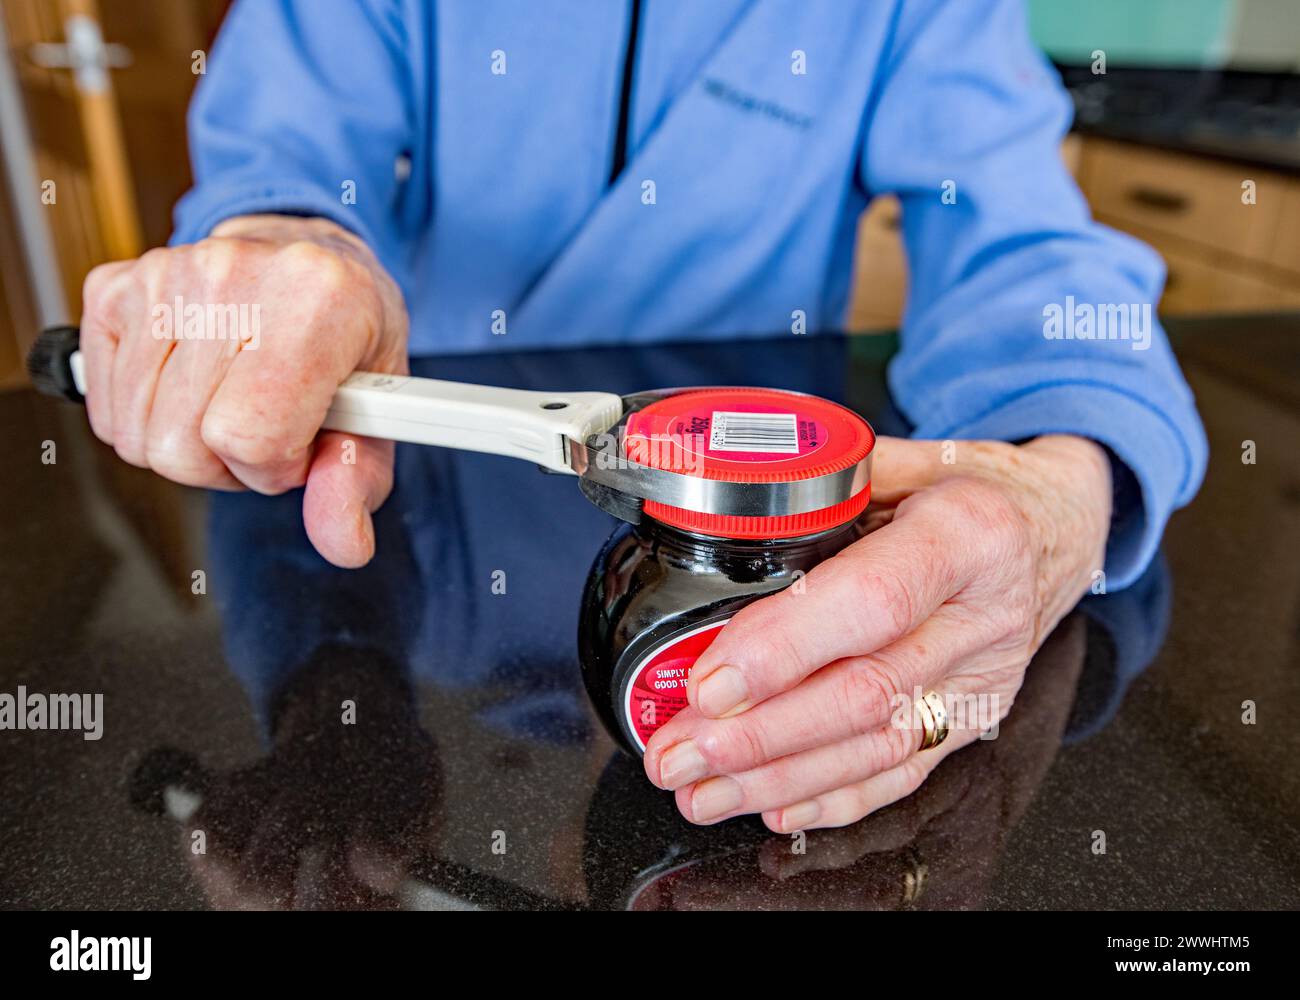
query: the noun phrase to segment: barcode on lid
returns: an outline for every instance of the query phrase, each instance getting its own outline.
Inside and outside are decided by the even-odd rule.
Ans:
[[[713,411],[710,428],[710,448],[715,451],[779,453],[797,454],[799,450],[797,419],[794,413],[750,413]]]

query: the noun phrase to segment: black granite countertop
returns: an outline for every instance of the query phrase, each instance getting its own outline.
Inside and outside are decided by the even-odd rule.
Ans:
[[[0,906],[11,908],[378,907],[1282,908],[1300,904],[1300,574],[1300,317],[1181,322],[1173,336],[1208,426],[1213,458],[1201,497],[1174,518],[1160,559],[1132,590],[1086,600],[1044,645],[998,738],[953,754],[915,796],[847,829],[810,833],[804,855],[751,819],[692,828],[599,729],[581,687],[573,652],[580,583],[613,521],[582,499],[573,481],[507,459],[401,446],[395,493],[378,517],[379,555],[364,571],[330,569],[308,547],[296,496],[206,495],[124,466],[91,438],[80,410],[23,392],[0,396],[0,444],[6,457],[0,544],[0,692],[102,693],[102,738],[64,731],[0,730]],[[423,360],[416,373],[523,387],[629,391],[663,385],[761,383],[814,392],[853,404],[887,432],[898,428],[882,378],[892,337],[820,338]],[[1242,463],[1244,442],[1254,442],[1256,463]]]
[[[1094,73],[1091,66],[1057,66],[1075,103],[1075,130],[1088,134],[1300,175],[1300,75],[1292,72],[1252,72],[1231,70],[1111,66],[1103,73]]]

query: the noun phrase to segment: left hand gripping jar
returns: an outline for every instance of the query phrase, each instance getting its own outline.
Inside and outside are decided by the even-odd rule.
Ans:
[[[597,556],[584,591],[579,627],[579,656],[586,688],[605,727],[625,751],[640,756],[652,735],[687,705],[687,679],[695,662],[731,618],[746,605],[795,584],[804,574],[865,534],[864,513],[870,498],[870,476],[862,476],[852,496],[819,509],[780,516],[736,516],[707,514],[646,500],[638,523],[619,525]],[[629,416],[624,439],[626,458],[643,466],[701,478],[767,484],[779,492],[784,484],[868,468],[876,437],[868,423],[850,409],[818,397],[773,389],[703,388],[668,394]]]

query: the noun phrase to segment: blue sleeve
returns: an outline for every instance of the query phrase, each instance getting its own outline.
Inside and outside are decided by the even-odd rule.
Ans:
[[[364,239],[387,265],[401,254],[394,210],[400,187],[396,170],[397,157],[410,151],[415,135],[416,100],[408,26],[395,0],[349,0],[339,3],[316,0],[237,0],[228,14],[189,109],[188,126],[195,185],[176,207],[173,244],[203,239],[222,220],[239,215],[266,212],[319,216],[331,219]]]
[[[1145,244],[1096,224],[1060,157],[1060,142],[1069,124],[1069,101],[1054,72],[1030,41],[1020,0],[910,0],[899,4],[861,155],[861,179],[868,192],[898,194],[912,281],[899,352],[889,372],[890,388],[918,438],[1020,440],[1047,433],[1072,433],[1106,445],[1117,461],[1116,509],[1108,543],[1106,571],[1110,590],[1129,585],[1150,561],[1171,511],[1193,498],[1204,472],[1208,448],[1192,397],[1154,313],[1165,278],[1161,259]],[[1129,328],[1130,339],[1051,339],[1070,322],[1054,311],[1133,305],[1138,316],[1146,303],[1150,323]]]

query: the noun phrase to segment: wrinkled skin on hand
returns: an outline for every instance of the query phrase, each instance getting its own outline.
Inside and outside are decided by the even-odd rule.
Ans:
[[[1006,715],[1023,681],[1026,666],[1049,632],[1086,591],[1103,562],[1111,502],[1110,468],[1104,450],[1093,442],[1070,436],[1045,436],[1019,446],[996,442],[958,442],[948,464],[941,442],[881,438],[874,458],[872,532],[808,574],[804,584],[757,602],[736,615],[692,669],[687,707],[655,734],[643,758],[646,775],[660,787],[674,790],[681,814],[695,823],[712,823],[743,813],[759,813],[774,832],[845,826],[915,791],[938,763]],[[950,735],[941,746],[920,752],[922,731],[911,708],[913,698],[933,690],[957,708],[980,704],[983,710],[954,714]]]
[[[327,220],[252,215],[225,222],[208,238],[192,245],[151,250],[138,259],[101,265],[89,274],[84,285],[81,348],[86,363],[88,415],[94,432],[126,461],[186,485],[277,494],[305,485],[303,517],[312,544],[331,562],[348,568],[366,563],[375,551],[371,513],[385,500],[392,486],[393,443],[333,432],[318,433],[338,384],[356,369],[405,374],[408,321],[401,294],[363,242]],[[257,330],[242,329],[234,336],[187,338],[177,334],[184,319],[174,308],[178,296],[185,306],[217,307],[258,306]],[[170,328],[159,324],[164,314],[173,316]]]

